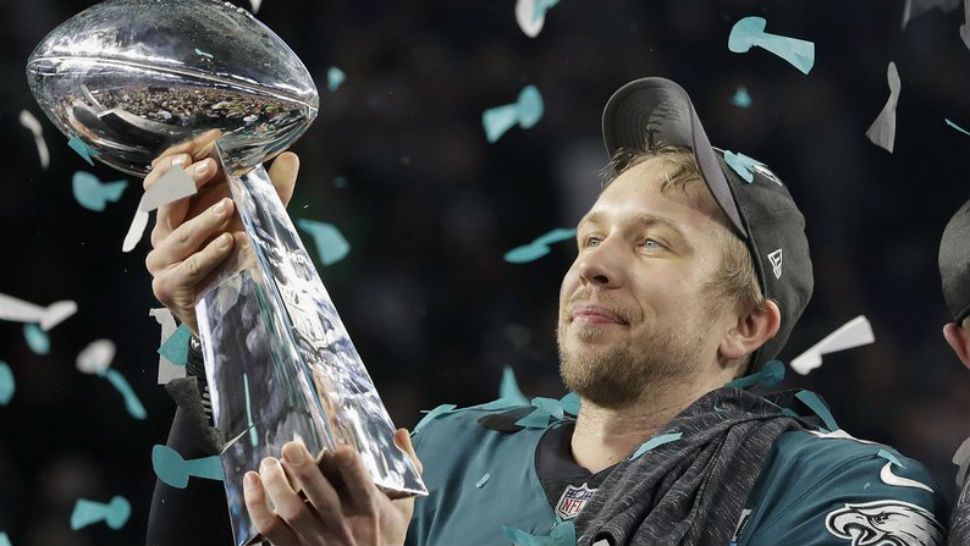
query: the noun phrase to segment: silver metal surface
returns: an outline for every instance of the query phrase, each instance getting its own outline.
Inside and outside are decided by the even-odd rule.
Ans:
[[[261,162],[292,145],[314,120],[319,104],[317,91],[304,65],[280,38],[241,8],[211,0],[110,0],[81,12],[54,30],[34,51],[27,64],[28,82],[43,110],[65,135],[82,139],[93,151],[97,160],[138,177],[148,173],[152,159],[168,147],[217,127],[226,133],[216,142],[216,150],[246,235],[196,306],[216,424],[229,441],[221,456],[235,543],[245,544],[255,536],[242,497],[242,474],[257,468],[262,457],[279,456],[283,443],[300,438],[314,454],[346,444],[356,447],[377,486],[392,497],[428,494],[412,462],[393,442],[394,427],[337,312]]]

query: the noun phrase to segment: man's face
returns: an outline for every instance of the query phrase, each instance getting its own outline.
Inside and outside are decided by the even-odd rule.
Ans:
[[[688,380],[692,375],[704,373],[717,363],[717,349],[724,332],[733,325],[733,309],[710,287],[722,259],[719,244],[727,229],[719,218],[724,217],[701,180],[686,186],[686,192],[673,185],[661,193],[661,182],[673,167],[654,157],[627,170],[608,186],[577,227],[578,255],[562,281],[557,338],[564,381],[569,388],[600,406],[619,408],[635,403],[647,386]]]

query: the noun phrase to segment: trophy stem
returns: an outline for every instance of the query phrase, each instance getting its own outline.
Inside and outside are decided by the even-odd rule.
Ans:
[[[246,235],[196,306],[215,423],[225,437],[236,440],[222,451],[222,464],[236,545],[244,544],[254,536],[242,496],[242,474],[257,468],[262,457],[279,456],[284,443],[300,439],[314,456],[343,444],[354,446],[378,487],[394,497],[428,494],[412,462],[393,442],[394,428],[370,378],[300,238],[262,164],[247,169],[245,144],[228,135],[216,141],[216,155],[224,171]],[[240,434],[250,428],[255,433]]]

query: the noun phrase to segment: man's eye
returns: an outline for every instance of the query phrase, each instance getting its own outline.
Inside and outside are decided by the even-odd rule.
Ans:
[[[597,246],[601,241],[599,237],[590,236],[585,238],[583,243],[583,247]]]
[[[652,250],[661,249],[665,247],[656,240],[647,238],[642,244],[645,249]]]

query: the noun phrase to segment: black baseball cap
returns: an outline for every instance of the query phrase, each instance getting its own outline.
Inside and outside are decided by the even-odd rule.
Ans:
[[[954,321],[959,325],[970,313],[970,200],[960,208],[950,220],[944,230],[940,245],[938,261],[942,282],[943,293],[949,310]]]
[[[602,120],[603,138],[611,158],[675,145],[692,151],[703,178],[712,195],[731,223],[735,232],[746,244],[752,256],[763,295],[775,301],[780,310],[781,322],[778,333],[751,356],[750,370],[759,370],[764,363],[776,357],[787,341],[794,326],[810,299],[813,289],[813,274],[807,239],[804,232],[805,220],[788,191],[778,177],[762,164],[751,166],[752,181],[748,183],[728,165],[724,151],[711,145],[690,98],[684,89],[672,81],[657,77],[636,79],[624,85],[611,96],[604,110]],[[625,166],[620,162],[614,166],[620,170]]]

